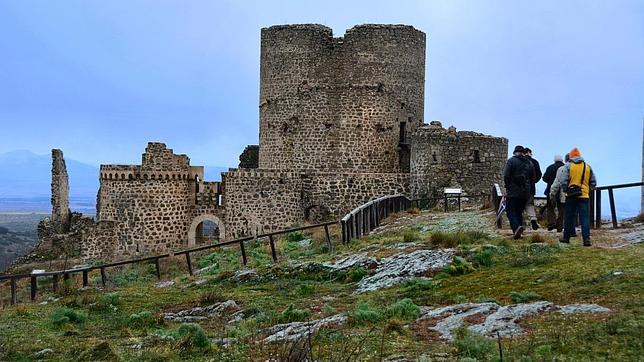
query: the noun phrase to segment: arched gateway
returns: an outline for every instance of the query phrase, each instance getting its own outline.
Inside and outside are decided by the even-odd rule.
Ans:
[[[205,221],[210,221],[216,224],[219,229],[219,239],[224,241],[225,237],[225,228],[224,224],[217,216],[209,214],[204,214],[206,215],[201,215],[195,218],[190,226],[188,233],[188,246],[195,246],[197,238],[197,230],[200,224]]]

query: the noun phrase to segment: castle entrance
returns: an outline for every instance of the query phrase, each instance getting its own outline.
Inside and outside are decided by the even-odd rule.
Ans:
[[[225,238],[225,229],[224,225],[217,216],[207,214],[196,217],[193,221],[188,232],[188,246],[194,246],[200,244],[219,242]]]

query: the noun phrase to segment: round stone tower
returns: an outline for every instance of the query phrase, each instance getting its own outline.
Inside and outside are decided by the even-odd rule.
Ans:
[[[348,30],[344,38],[333,38],[331,29],[320,25],[287,25],[262,29],[260,80],[260,136],[259,169],[287,169],[295,171],[385,173],[408,171],[409,165],[407,137],[422,123],[424,98],[425,34],[410,26],[394,25],[360,25]]]

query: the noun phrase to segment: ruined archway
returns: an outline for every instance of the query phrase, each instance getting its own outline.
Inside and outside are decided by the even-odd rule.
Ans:
[[[224,224],[217,216],[209,214],[204,214],[206,215],[201,215],[195,218],[191,224],[188,233],[188,246],[195,246],[198,238],[197,232],[199,227],[205,221],[210,221],[214,223],[218,227],[219,231],[219,240],[225,240],[225,228]]]

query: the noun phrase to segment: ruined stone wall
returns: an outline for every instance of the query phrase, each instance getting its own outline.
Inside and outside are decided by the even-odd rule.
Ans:
[[[258,160],[259,156],[259,145],[248,145],[239,157],[239,168],[244,168],[248,169],[253,168],[258,168],[259,166]]]
[[[438,121],[431,124],[421,127],[411,136],[411,191],[412,197],[417,198],[431,196],[437,192],[442,194],[442,189],[446,187],[461,187],[468,195],[478,195],[484,193],[488,193],[493,183],[501,183],[503,170],[507,158],[508,142],[506,138],[494,137],[474,132],[461,131],[457,133],[456,128],[444,129]]]
[[[338,170],[372,173],[401,172],[397,147],[400,140],[400,130],[402,121],[407,135],[422,123],[423,118],[425,34],[409,26],[385,25],[361,25],[348,30],[344,38],[333,38],[331,29],[318,25],[295,25],[291,26],[278,26],[262,29],[262,40],[260,74],[260,138],[259,165],[260,169],[311,170],[319,172]]]
[[[401,173],[323,173],[321,174],[311,174],[303,175],[303,194],[302,205],[305,218],[312,222],[322,222],[340,218],[356,207],[378,197],[408,192],[409,186],[409,175]]]
[[[52,149],[52,167],[51,198],[52,212],[51,219],[52,225],[56,232],[63,233],[69,229],[70,218],[69,199],[69,190],[68,175],[65,162],[62,151],[58,149]]]
[[[82,236],[82,242],[80,246],[80,252],[82,260],[95,259],[100,259],[109,260],[121,258],[132,255],[131,250],[128,250],[128,245],[119,242],[119,232],[120,226],[118,222],[114,221],[101,221],[83,229]]]
[[[226,190],[224,202],[226,213],[226,228],[227,238],[258,234],[283,229],[303,220],[303,213],[301,205],[302,180],[297,173],[266,170],[240,170],[223,173]]]

